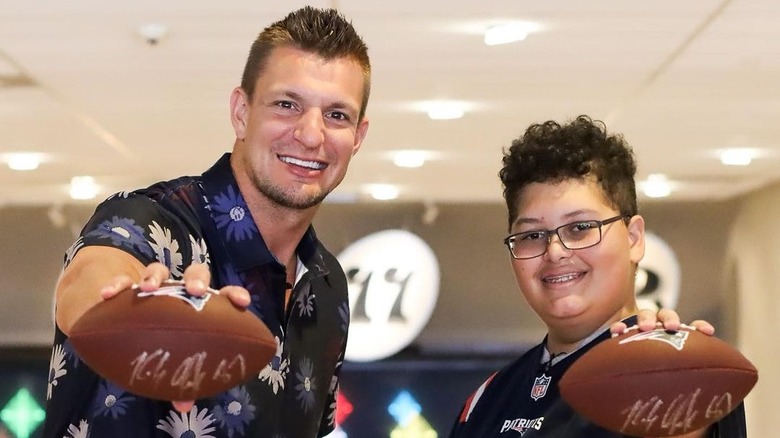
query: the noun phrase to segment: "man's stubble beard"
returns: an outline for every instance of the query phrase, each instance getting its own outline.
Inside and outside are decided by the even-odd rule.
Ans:
[[[329,193],[329,191],[319,191],[300,200],[301,195],[275,184],[267,178],[263,176],[254,176],[254,183],[259,192],[273,202],[285,208],[300,210],[304,210],[319,205]]]

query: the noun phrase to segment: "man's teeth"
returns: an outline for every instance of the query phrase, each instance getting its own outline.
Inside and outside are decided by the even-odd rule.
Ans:
[[[279,158],[284,162],[295,165],[308,168],[314,170],[321,170],[325,168],[325,164],[315,161],[309,161],[297,159],[296,158],[283,156]]]
[[[559,283],[569,281],[574,279],[579,275],[571,273],[573,274],[568,274],[555,277],[548,277],[545,281],[549,282],[550,283]]]

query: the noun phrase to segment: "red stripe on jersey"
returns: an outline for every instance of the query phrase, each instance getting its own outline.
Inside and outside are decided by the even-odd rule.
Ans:
[[[471,413],[481,397],[484,391],[489,384],[497,373],[493,373],[466,401],[463,409],[459,418],[459,422],[464,423],[467,421]]]

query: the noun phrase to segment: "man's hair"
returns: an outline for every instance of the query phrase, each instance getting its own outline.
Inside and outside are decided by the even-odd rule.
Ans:
[[[629,216],[637,214],[635,181],[636,165],[632,149],[620,134],[607,134],[605,123],[583,115],[563,125],[550,121],[529,126],[523,135],[513,141],[508,151],[504,150],[503,167],[499,173],[504,189],[504,197],[507,204],[510,228],[518,213],[519,197],[523,188],[532,183],[556,183],[571,179],[593,178],[600,186],[607,202],[622,214]]]
[[[370,92],[371,70],[367,47],[350,22],[335,9],[319,9],[307,6],[288,14],[285,18],[270,25],[261,32],[251,47],[242,77],[241,86],[251,101],[253,97],[257,80],[264,70],[271,54],[276,47],[291,46],[301,50],[313,53],[328,61],[340,58],[352,58],[362,67],[364,79],[363,94],[359,116],[360,120],[365,114]]]

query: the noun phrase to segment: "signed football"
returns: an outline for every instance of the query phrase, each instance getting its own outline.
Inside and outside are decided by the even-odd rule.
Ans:
[[[635,436],[674,436],[698,430],[718,421],[735,408],[753,388],[758,378],[757,369],[738,350],[721,340],[688,328],[677,331],[656,330],[644,332],[631,331],[598,344],[572,364],[559,382],[561,395],[576,411],[594,423],[618,433]]]
[[[249,311],[234,306],[228,297],[211,290],[202,297],[195,297],[187,294],[181,282],[166,282],[157,291],[145,292],[133,287],[97,304],[76,321],[70,333],[70,340],[79,355],[88,366],[108,380],[130,392],[146,397],[163,400],[192,400],[217,394],[257,375],[269,362],[276,352],[276,341],[269,329],[260,319]]]

